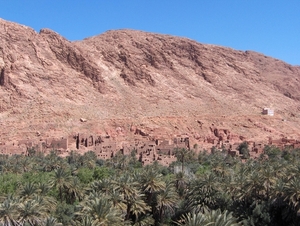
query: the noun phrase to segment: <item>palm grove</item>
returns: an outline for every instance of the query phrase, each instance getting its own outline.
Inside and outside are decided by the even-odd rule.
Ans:
[[[94,152],[89,152],[82,155],[72,152],[65,158],[59,157],[54,150],[47,157],[30,149],[29,156],[16,155],[12,156],[0,155],[0,200],[0,225],[10,225],[14,226],[25,225],[154,225],[259,225],[299,225],[300,191],[300,169],[299,150],[280,150],[275,147],[265,146],[265,153],[257,160],[249,159],[243,164],[239,158],[234,158],[226,154],[226,150],[218,151],[208,154],[204,151],[197,155],[192,150],[180,149],[176,150],[177,161],[167,168],[156,163],[143,167],[136,158],[134,150],[130,156],[117,155],[111,159],[104,161],[96,158]],[[244,144],[239,148],[245,151],[248,147]]]

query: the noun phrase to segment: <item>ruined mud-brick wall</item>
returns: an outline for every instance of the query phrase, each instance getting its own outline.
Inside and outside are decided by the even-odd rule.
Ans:
[[[96,145],[93,150],[98,158],[105,159],[109,159],[115,155],[118,151],[116,147],[116,142],[114,141],[105,140],[101,143]]]
[[[27,153],[27,149],[25,145],[0,145],[0,154],[7,155],[26,155]]]
[[[124,155],[130,155],[132,151],[135,151],[136,153],[136,147],[134,143],[130,142],[125,142],[127,143],[123,143],[121,150],[121,153]]]
[[[190,149],[189,137],[185,136],[185,137],[180,136],[175,138],[174,137],[174,142],[173,142],[175,146],[175,148],[186,148]]]
[[[56,149],[67,150],[68,148],[68,138],[64,138],[62,137],[61,139],[57,139],[51,138],[53,139],[48,139],[46,140],[46,144],[48,148]]]
[[[156,162],[157,160],[158,162],[159,163],[164,166],[168,166],[173,162],[177,161],[177,158],[174,156],[169,156],[158,154]]]
[[[138,146],[136,147],[137,153],[138,155],[143,154],[150,155],[150,154],[155,152],[156,148],[156,143],[152,141],[147,141],[149,142],[145,141],[147,142],[140,142]]]

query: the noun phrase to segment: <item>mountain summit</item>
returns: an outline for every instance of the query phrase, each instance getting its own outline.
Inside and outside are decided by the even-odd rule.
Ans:
[[[132,30],[122,30],[108,31],[100,35],[73,42],[69,41],[57,33],[48,29],[43,29],[38,33],[28,27],[0,19],[0,140],[15,140],[35,137],[38,131],[39,136],[46,137],[71,135],[75,133],[104,133],[115,137],[124,136],[137,127],[149,136],[172,136],[178,134],[187,134],[196,142],[209,137],[218,137],[217,129],[229,130],[231,135],[227,139],[246,140],[258,140],[270,137],[289,137],[298,138],[300,134],[300,82],[300,68],[253,51],[239,51],[223,47],[198,43],[190,39]],[[275,116],[261,115],[264,107],[274,108]]]

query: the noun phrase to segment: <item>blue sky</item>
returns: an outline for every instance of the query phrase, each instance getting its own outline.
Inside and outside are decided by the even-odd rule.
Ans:
[[[294,65],[300,65],[300,0],[198,0],[147,0],[28,0],[0,0],[0,17],[6,20],[12,21],[26,25],[38,31],[42,28],[49,28],[59,33],[70,40],[80,40],[86,37],[97,35],[109,30],[126,28],[173,35],[190,38],[199,42],[225,46],[240,50],[253,50],[275,58],[283,60]]]

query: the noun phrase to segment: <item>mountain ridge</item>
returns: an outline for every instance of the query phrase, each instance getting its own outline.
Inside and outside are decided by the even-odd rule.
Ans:
[[[298,137],[300,133],[299,123],[300,97],[299,81],[300,77],[300,67],[290,65],[282,61],[251,51],[240,51],[214,45],[202,44],[190,39],[133,30],[121,30],[111,31],[79,41],[71,42],[50,29],[43,29],[38,33],[28,27],[0,19],[0,36],[2,44],[0,48],[0,95],[1,99],[0,114],[0,124],[2,128],[0,139],[24,139],[35,137],[38,130],[44,137],[69,135],[80,132],[103,133],[119,136],[115,129],[121,127],[124,132],[122,136],[129,136],[132,126],[141,128],[154,136],[173,136],[177,134],[187,134],[194,138],[194,142],[213,136],[212,128],[227,128],[240,140],[246,138],[251,140],[264,139],[271,136],[278,137]],[[263,107],[275,108],[275,117],[262,116],[261,112]],[[79,118],[87,118],[87,123],[80,122]],[[201,121],[201,128],[197,121]]]

